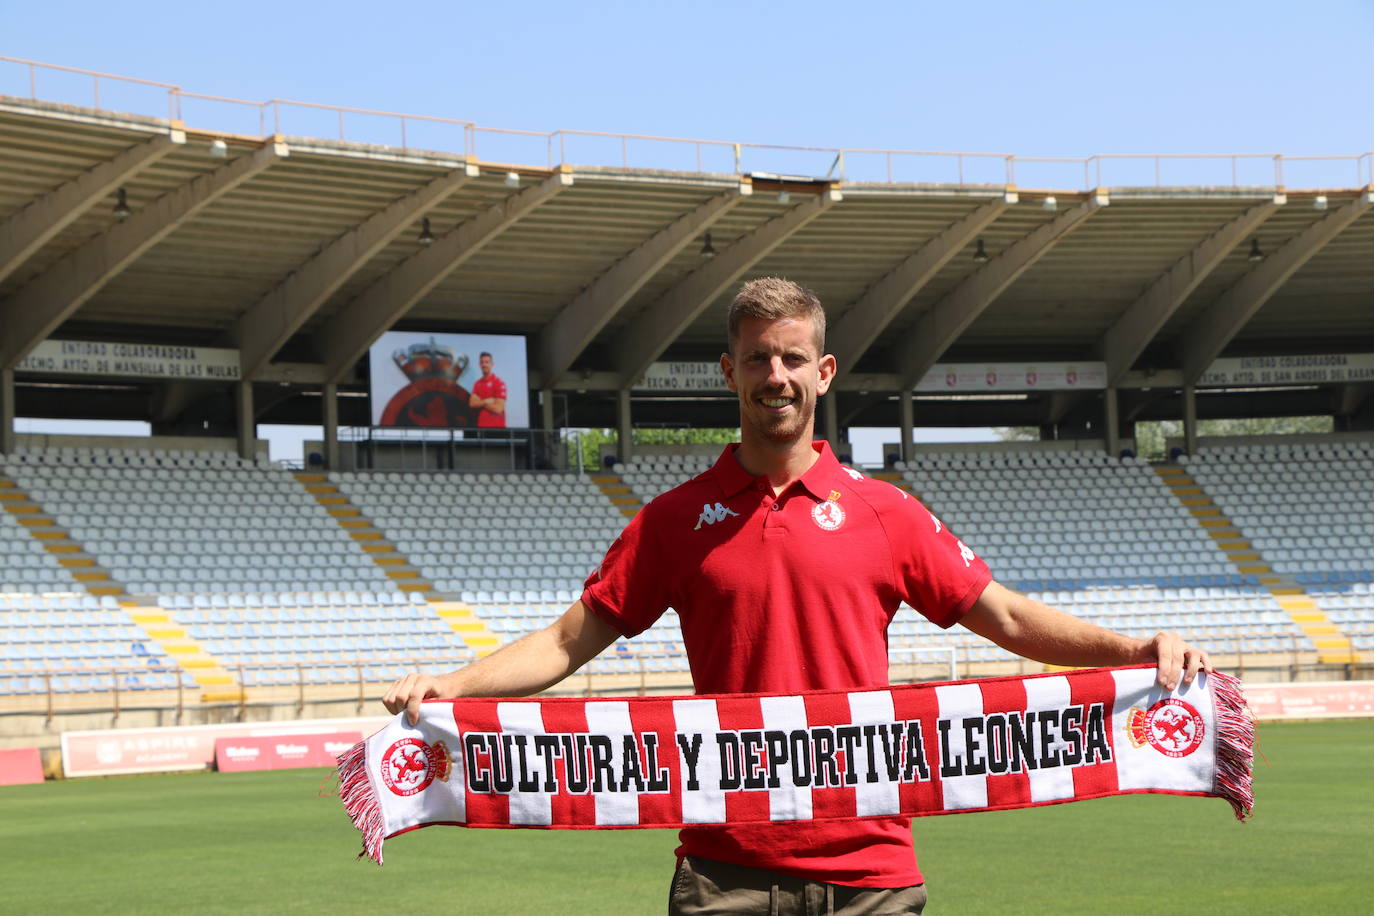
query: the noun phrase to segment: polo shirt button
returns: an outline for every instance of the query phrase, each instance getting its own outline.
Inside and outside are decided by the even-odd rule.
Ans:
[[[781,504],[775,501],[770,507],[772,511],[779,511],[781,508]]]

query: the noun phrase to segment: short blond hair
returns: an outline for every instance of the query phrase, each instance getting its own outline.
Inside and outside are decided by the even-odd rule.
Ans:
[[[777,277],[761,277],[745,283],[735,297],[728,311],[727,320],[728,343],[732,354],[738,340],[740,323],[745,318],[759,318],[767,320],[792,319],[809,319],[813,325],[818,356],[825,353],[826,316],[818,296],[812,291],[792,281]]]

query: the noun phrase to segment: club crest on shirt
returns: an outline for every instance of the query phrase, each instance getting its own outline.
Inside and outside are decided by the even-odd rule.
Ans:
[[[1176,758],[1186,757],[1198,749],[1205,735],[1205,723],[1198,711],[1190,704],[1177,698],[1166,698],[1152,705],[1148,711],[1135,706],[1129,710],[1125,730],[1133,747],[1140,748],[1147,744],[1165,756]]]
[[[828,500],[816,504],[811,511],[811,515],[817,526],[826,531],[833,531],[838,529],[843,525],[845,518],[845,513],[838,501]]]

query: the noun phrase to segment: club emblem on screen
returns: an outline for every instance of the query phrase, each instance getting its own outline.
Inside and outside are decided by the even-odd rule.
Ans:
[[[381,418],[381,425],[401,427],[466,427],[476,425],[476,412],[469,404],[470,394],[458,381],[471,361],[466,354],[458,353],[431,338],[426,342],[412,344],[408,349],[395,351],[391,358],[411,382],[394,394],[387,404]]]

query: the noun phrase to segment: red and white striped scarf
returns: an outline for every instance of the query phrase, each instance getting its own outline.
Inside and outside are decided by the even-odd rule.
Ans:
[[[917,816],[1026,807],[1121,794],[1160,793],[1224,797],[1242,820],[1252,808],[1253,728],[1236,678],[1220,673],[1199,676],[1191,687],[1168,692],[1156,687],[1154,667],[1133,667],[848,691],[821,691],[792,695],[734,695],[616,699],[467,699],[425,702],[417,726],[406,725],[404,714],[340,758],[340,795],[371,857],[381,863],[384,839],[435,823],[476,827],[653,828],[905,815]]]

